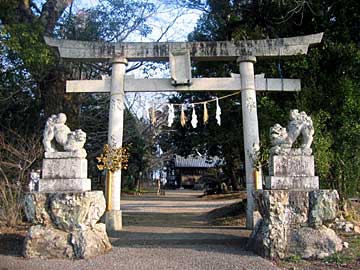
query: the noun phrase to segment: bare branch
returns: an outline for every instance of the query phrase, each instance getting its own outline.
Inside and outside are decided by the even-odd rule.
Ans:
[[[162,1],[165,5],[174,7],[175,8],[183,8],[197,10],[205,13],[209,13],[210,12],[209,7],[207,4],[207,1],[199,1],[195,2],[190,0],[162,0]]]
[[[130,72],[139,68],[143,65],[143,62],[140,62],[132,66],[128,69],[127,68],[126,73]]]
[[[168,32],[174,25],[179,18],[184,15],[185,12],[184,11],[180,12],[180,10],[177,15],[175,17],[167,26],[164,31],[163,30],[161,34],[156,41],[157,42],[159,42]]]
[[[37,3],[35,3],[32,1],[30,1],[30,7],[34,8],[36,11],[37,12],[40,14],[41,14],[41,11],[36,4]]]
[[[11,99],[19,93],[23,91],[22,90],[21,88],[20,90],[18,90],[13,93],[12,93],[7,97],[0,99],[0,103],[3,102],[5,102]]]
[[[65,10],[73,1],[74,0],[48,0],[43,6],[40,18],[40,20],[45,28],[45,32],[50,35],[53,31],[57,22]]]

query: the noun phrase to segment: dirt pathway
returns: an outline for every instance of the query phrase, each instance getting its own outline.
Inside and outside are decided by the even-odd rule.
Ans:
[[[238,227],[220,227],[208,225],[207,214],[211,210],[239,201],[237,200],[227,200],[223,201],[215,200],[204,200],[200,198],[201,192],[180,190],[176,191],[167,191],[166,196],[126,197],[122,202],[124,226],[123,231],[112,234],[114,244],[122,246],[142,244],[148,245],[157,244],[174,245],[211,243],[227,241],[236,243],[240,245],[244,246],[250,231],[242,230]]]

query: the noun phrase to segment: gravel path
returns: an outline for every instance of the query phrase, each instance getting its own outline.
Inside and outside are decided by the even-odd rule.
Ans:
[[[228,201],[206,201],[198,198],[199,193],[184,191],[172,191],[166,193],[166,197],[126,197],[122,202],[124,225],[124,231],[110,234],[110,239],[113,245],[113,250],[106,254],[92,259],[71,261],[60,260],[25,259],[13,252],[0,254],[0,270],[88,270],[100,269],[113,270],[148,270],[166,269],[177,270],[198,269],[205,270],[209,269],[224,270],[242,269],[251,270],[265,270],[280,269],[271,262],[244,250],[249,231],[238,227],[224,227],[210,226],[207,222],[206,213],[215,208],[234,202],[234,200]]]

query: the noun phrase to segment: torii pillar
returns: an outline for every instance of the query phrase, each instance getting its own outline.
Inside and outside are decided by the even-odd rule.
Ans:
[[[254,203],[253,192],[258,189],[262,189],[261,178],[261,171],[257,178],[254,172],[255,170],[252,158],[256,155],[255,152],[256,146],[259,146],[259,135],[258,122],[256,98],[254,64],[256,61],[256,57],[251,55],[245,56],[238,57],[237,61],[239,64],[241,83],[241,98],[243,122],[244,147],[245,155],[246,186],[247,196],[246,228],[253,228],[255,224],[254,215]],[[256,183],[257,181],[261,183]]]
[[[108,140],[109,147],[118,148],[122,147],[123,137],[124,113],[124,99],[125,95],[124,86],[127,61],[124,57],[115,55],[112,59],[112,72],[110,88],[110,100],[109,117]],[[121,180],[121,169],[111,173],[108,172],[106,185],[107,197],[107,210],[105,215],[107,230],[110,231],[117,231],[122,229],[122,212],[120,208]]]

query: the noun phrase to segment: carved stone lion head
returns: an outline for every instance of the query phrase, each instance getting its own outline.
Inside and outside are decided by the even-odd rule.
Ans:
[[[73,132],[74,133],[74,137],[75,141],[80,142],[85,142],[86,140],[86,133],[80,129],[78,129]]]
[[[270,128],[270,137],[272,145],[276,145],[283,144],[285,141],[288,135],[286,128],[285,128],[278,124],[275,124],[274,126]]]
[[[77,151],[83,149],[84,145],[86,141],[86,133],[81,130],[82,129],[78,129],[68,134],[68,139],[65,145],[64,146],[64,150],[67,151]]]

